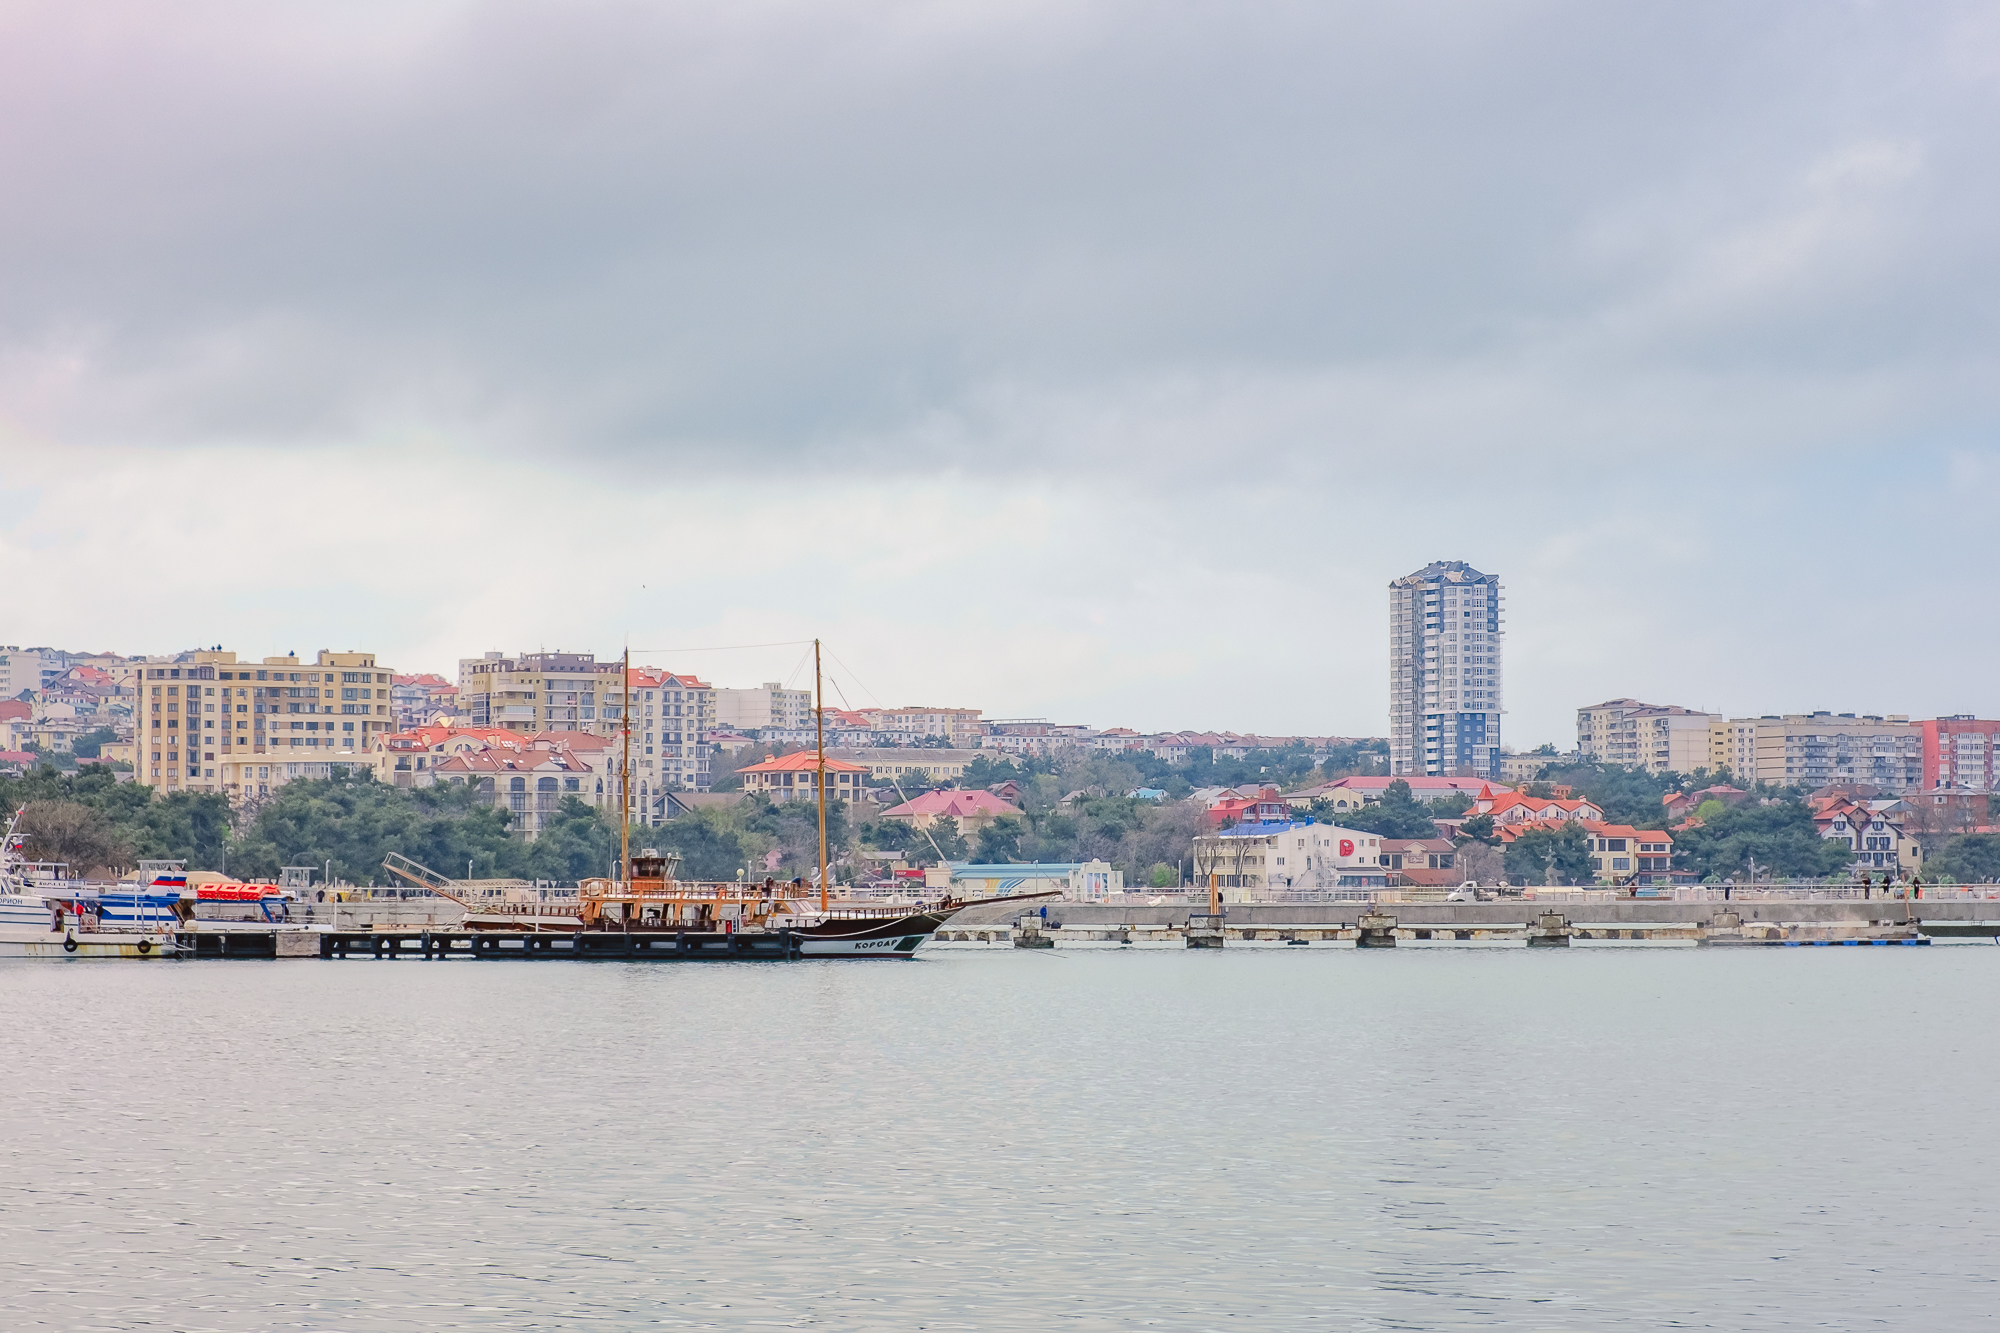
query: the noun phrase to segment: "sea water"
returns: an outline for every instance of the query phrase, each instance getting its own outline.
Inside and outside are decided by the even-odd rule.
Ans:
[[[77,1330],[762,1329],[1951,1329],[1983,1326],[1999,1305],[2000,947],[1922,949],[962,951],[897,962],[650,964],[495,961],[15,962],[1,964],[0,1328]]]

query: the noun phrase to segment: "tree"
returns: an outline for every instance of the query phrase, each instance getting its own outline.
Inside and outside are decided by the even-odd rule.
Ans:
[[[608,873],[619,852],[620,844],[615,815],[608,819],[574,794],[563,795],[557,809],[545,817],[535,841],[528,846],[524,860],[526,876],[538,880],[571,881]],[[655,845],[658,841],[647,827],[632,830],[632,846]]]
[[[968,855],[967,845],[960,833],[957,820],[950,816],[941,815],[933,819],[927,830],[938,853],[946,860],[964,860]]]
[[[1022,818],[1015,816],[1001,816],[991,821],[977,833],[974,852],[977,860],[983,863],[1002,863],[1019,859],[1021,839],[1026,831]]]
[[[1784,878],[1818,878],[1838,873],[1851,864],[1854,852],[1844,841],[1822,838],[1807,806],[1796,800],[1760,805],[1746,803],[1724,811],[1700,825],[1680,833],[1675,854],[1677,864],[1707,882],[1748,874],[1753,857],[1759,873]]]
[[[64,863],[77,876],[119,871],[131,863],[130,849],[102,810],[80,802],[56,800],[31,802],[23,808],[17,831],[24,835],[23,851],[30,860]]]
[[[1938,876],[1960,883],[1992,883],[2000,880],[2000,834],[1972,834],[1952,838],[1926,863],[1926,876]]]
[[[1467,818],[1459,826],[1459,845],[1463,846],[1468,843],[1478,843],[1490,846],[1497,843],[1498,838],[1494,822],[1490,814],[1481,813]]]
[[[1438,836],[1431,809],[1414,799],[1408,782],[1399,778],[1388,784],[1379,803],[1341,814],[1338,821],[1342,826],[1392,839],[1434,838]]]
[[[1174,868],[1164,863],[1158,863],[1152,867],[1148,877],[1148,882],[1152,888],[1165,888],[1175,886],[1177,877]]]
[[[1506,878],[1517,884],[1575,884],[1592,880],[1588,836],[1578,824],[1569,821],[1556,830],[1544,826],[1533,828],[1519,836],[1504,849],[1503,862]]]
[[[101,758],[102,746],[117,739],[116,729],[109,727],[98,727],[75,738],[71,746],[71,753],[78,758]]]
[[[679,874],[684,878],[703,881],[726,881],[735,879],[748,867],[754,867],[761,857],[761,851],[736,825],[729,811],[710,807],[697,810],[647,831],[648,844],[677,852],[681,855]]]

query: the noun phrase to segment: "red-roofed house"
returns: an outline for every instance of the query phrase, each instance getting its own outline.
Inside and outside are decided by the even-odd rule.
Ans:
[[[494,748],[463,752],[447,757],[432,769],[435,781],[464,783],[474,788],[482,803],[508,810],[512,816],[510,829],[532,838],[538,835],[566,795],[600,807],[607,794],[586,763],[564,750],[531,748],[515,751]]]
[[[1288,822],[1293,816],[1287,799],[1280,797],[1275,787],[1264,787],[1254,796],[1225,796],[1215,801],[1208,807],[1207,818],[1211,826],[1219,828],[1235,825]]]
[[[1663,813],[1671,819],[1683,819],[1693,814],[1702,804],[1714,799],[1727,807],[1739,804],[1750,796],[1750,792],[1724,784],[1716,784],[1697,790],[1682,792],[1669,792],[1662,795]]]
[[[1602,810],[1587,799],[1536,798],[1510,791],[1491,796],[1483,795],[1476,799],[1467,814],[1489,814],[1497,826],[1518,823],[1555,823],[1602,820]]]
[[[1672,866],[1673,839],[1664,830],[1640,830],[1631,826],[1594,821],[1580,821],[1589,839],[1592,868],[1599,883],[1619,886],[1665,884],[1677,882]],[[1693,882],[1692,873],[1681,871],[1680,882]]]
[[[816,780],[819,763],[816,751],[800,751],[737,770],[746,793],[765,795],[776,802],[795,799],[812,800],[817,798]],[[827,795],[830,799],[851,800],[860,797],[863,781],[869,770],[864,766],[829,758],[824,761],[827,777]]]
[[[925,793],[883,812],[882,818],[896,820],[915,828],[927,828],[938,819],[947,817],[955,820],[961,833],[970,834],[987,826],[1000,817],[1019,814],[1019,809],[990,792],[981,790],[940,790]]]
[[[1380,802],[1390,783],[1401,781],[1409,785],[1414,800],[1427,801],[1454,795],[1474,795],[1495,790],[1508,793],[1511,789],[1483,779],[1441,776],[1415,776],[1355,775],[1334,780],[1290,795],[1287,799],[1301,809],[1309,807],[1316,798],[1326,798],[1334,810],[1357,809]]]

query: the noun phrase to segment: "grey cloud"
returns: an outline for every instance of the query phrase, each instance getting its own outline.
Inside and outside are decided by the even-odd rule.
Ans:
[[[1240,449],[1309,467],[1384,446],[1579,451],[1624,439],[1854,442],[1886,427],[1991,414],[1994,78],[1958,55],[1975,6],[1522,3],[1028,6],[505,4],[457,7],[45,6],[15,13],[0,58],[0,167],[26,205],[0,216],[0,390],[11,414],[60,439],[324,445],[410,434],[532,453],[551,448],[732,469],[752,450],[836,460],[912,457],[965,468],[1074,468],[1141,457],[1170,472]]]

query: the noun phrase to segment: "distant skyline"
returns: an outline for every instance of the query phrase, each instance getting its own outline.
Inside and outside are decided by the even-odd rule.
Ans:
[[[577,7],[536,4],[29,4],[0,17],[0,291],[0,641],[157,652],[217,641],[247,653],[366,647],[403,670],[440,670],[484,649],[698,647],[826,637],[874,701],[956,704],[1107,725],[1386,735],[1388,580],[1435,560],[1464,560],[1506,584],[1507,744],[1573,743],[1575,708],[1619,695],[1722,712],[2000,713],[1989,538],[2000,503],[2000,10],[1969,3],[1239,5],[795,3]],[[735,685],[783,677],[796,654],[767,650],[648,659]]]

